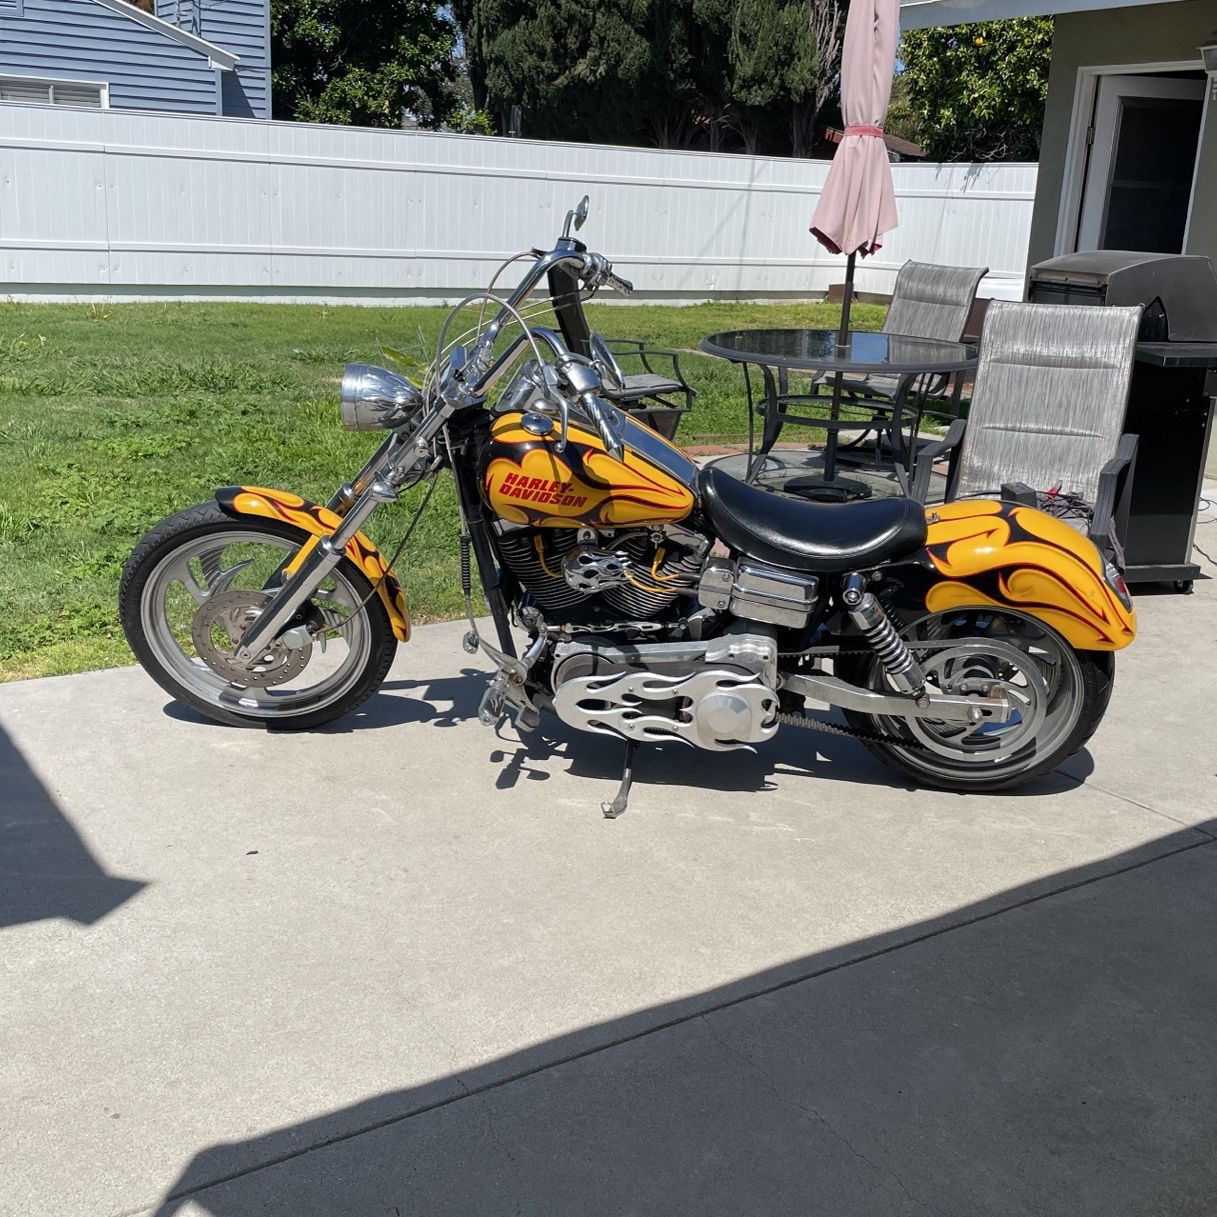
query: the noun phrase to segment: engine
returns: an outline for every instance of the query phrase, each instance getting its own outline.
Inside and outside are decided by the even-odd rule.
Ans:
[[[750,560],[709,559],[710,539],[683,526],[670,524],[628,530],[544,529],[498,521],[494,528],[499,557],[562,640],[554,645],[548,674],[555,714],[573,728],[641,742],[676,740],[714,751],[745,747],[769,739],[779,727],[778,632],[811,630],[823,609],[817,577],[769,567]],[[615,624],[661,621],[675,612],[701,615],[701,628],[679,641],[623,642]]]
[[[710,544],[701,534],[675,526],[613,531],[540,528],[497,523],[494,538],[500,558],[545,616],[552,619],[575,610],[598,610],[599,617],[648,621],[661,618],[680,597],[694,596]]]
[[[777,661],[778,645],[773,630],[739,623],[720,637],[705,641],[617,646],[608,641],[568,642],[555,647],[552,675],[554,710],[563,721],[577,729],[644,742],[681,741],[702,749],[720,751],[743,747],[769,739],[778,729]]]

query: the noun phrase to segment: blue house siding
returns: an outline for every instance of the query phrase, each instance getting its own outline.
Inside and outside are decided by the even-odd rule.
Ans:
[[[217,71],[206,54],[91,0],[23,0],[21,16],[0,6],[0,74],[36,77],[57,77],[108,83],[111,107],[210,114],[220,113],[220,86]]]
[[[270,36],[269,0],[201,0],[155,0],[157,16],[239,56],[235,71],[223,73],[223,115],[235,117],[269,118],[271,113]]]

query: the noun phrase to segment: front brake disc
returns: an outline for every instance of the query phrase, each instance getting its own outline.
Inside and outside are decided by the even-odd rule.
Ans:
[[[296,648],[288,648],[279,638],[268,644],[253,665],[248,667],[235,656],[242,636],[270,600],[268,593],[250,590],[238,590],[219,593],[205,599],[195,612],[191,624],[192,639],[197,653],[210,670],[232,684],[261,687],[279,685],[299,675],[308,664],[312,651],[312,643]]]

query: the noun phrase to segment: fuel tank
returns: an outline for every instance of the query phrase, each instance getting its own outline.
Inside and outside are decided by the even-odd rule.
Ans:
[[[513,411],[498,418],[493,424],[482,473],[482,488],[487,502],[496,514],[513,523],[555,528],[642,526],[682,520],[693,511],[697,468],[682,451],[628,415],[621,415],[624,452],[620,461],[609,453],[596,429],[571,418],[565,450],[559,453],[560,424],[548,416]]]

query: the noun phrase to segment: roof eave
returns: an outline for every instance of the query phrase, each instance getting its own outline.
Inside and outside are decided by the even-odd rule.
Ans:
[[[133,20],[198,52],[207,55],[212,66],[225,71],[233,70],[239,61],[239,56],[146,12],[125,0],[93,0],[103,6]]]
[[[901,0],[900,25],[903,30],[934,28],[1014,17],[1050,16],[1065,13],[1108,10],[1113,11],[1129,7],[1178,2],[1180,0]]]

